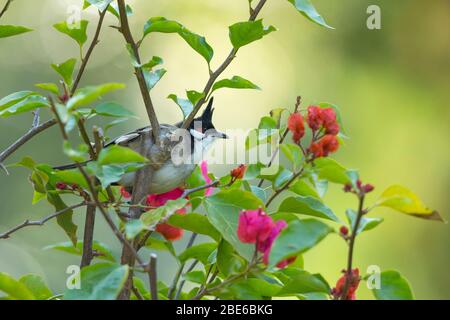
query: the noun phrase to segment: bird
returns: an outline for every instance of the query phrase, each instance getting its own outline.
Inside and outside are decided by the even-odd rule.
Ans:
[[[161,124],[160,131],[171,139],[172,143],[171,150],[171,156],[164,160],[154,169],[149,187],[148,194],[161,194],[175,189],[184,185],[186,180],[193,172],[198,164],[204,159],[204,155],[210,150],[214,143],[221,139],[229,139],[226,134],[216,130],[212,120],[214,111],[213,104],[213,97],[211,97],[207,106],[201,116],[194,119],[187,130],[181,130],[182,122],[176,123],[175,125]],[[142,138],[147,139],[151,144],[151,126],[146,126],[120,136],[113,139],[103,146],[106,148],[116,145],[127,147],[139,153],[142,153]],[[135,172],[129,172],[124,174],[116,184],[121,186],[130,191],[133,187],[136,174]],[[52,168],[55,170],[65,170],[77,168],[77,164],[70,164]],[[81,163],[85,167],[91,160]]]

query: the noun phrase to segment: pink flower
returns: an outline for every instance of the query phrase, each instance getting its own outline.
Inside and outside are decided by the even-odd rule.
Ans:
[[[212,179],[208,176],[208,172],[207,161],[205,160],[203,160],[200,165],[201,172],[206,184],[208,184],[212,183]],[[212,195],[213,192],[213,188],[212,187],[205,189],[205,196],[208,196]]]
[[[275,225],[271,217],[270,217],[260,209],[256,210],[246,210],[242,211],[239,217],[237,234],[240,241],[244,243],[257,243],[258,245],[266,240],[270,235]]]
[[[123,198],[127,199],[131,199],[132,195],[124,188],[126,187],[121,187],[120,190],[120,192]]]
[[[184,191],[184,190],[180,188],[176,188],[168,192],[160,194],[156,194],[148,195],[146,201],[147,205],[151,207],[159,207],[165,205],[168,200],[175,200],[179,198],[183,195]]]
[[[272,247],[273,243],[283,229],[287,227],[287,223],[283,220],[278,220],[275,224],[266,240],[260,243],[258,243],[258,245],[257,249],[262,253],[263,253],[263,262],[267,265],[269,261],[270,252]]]

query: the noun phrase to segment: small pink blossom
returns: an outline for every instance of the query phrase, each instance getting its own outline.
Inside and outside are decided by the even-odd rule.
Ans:
[[[212,183],[212,179],[208,176],[208,170],[207,161],[205,160],[203,160],[200,165],[201,172],[206,184],[208,184]],[[205,190],[205,196],[211,196],[213,192],[213,188],[211,187],[210,187]]]
[[[239,217],[237,234],[240,241],[244,243],[257,243],[258,245],[266,240],[270,235],[274,227],[274,223],[271,217],[269,216],[260,209],[256,210],[250,210],[242,211]]]

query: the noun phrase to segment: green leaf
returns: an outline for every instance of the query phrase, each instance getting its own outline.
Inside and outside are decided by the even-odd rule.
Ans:
[[[17,103],[32,95],[34,95],[37,93],[30,91],[20,91],[11,94],[1,99],[0,100],[0,111],[4,110]]]
[[[68,25],[66,21],[61,22],[54,25],[54,28],[60,32],[65,34],[67,35],[76,41],[81,48],[83,45],[87,40],[87,28],[89,21],[85,20],[80,20],[78,26],[78,23],[72,25]]]
[[[39,88],[50,92],[55,94],[59,94],[59,89],[57,85],[53,83],[39,83],[34,85]]]
[[[13,36],[29,32],[34,30],[22,26],[6,25],[0,25],[0,38],[4,38]]]
[[[208,263],[208,258],[211,254],[217,247],[217,243],[203,243],[191,247],[186,249],[186,250],[179,255],[179,259],[182,264],[190,259],[194,259],[199,260],[202,264],[207,265]]]
[[[61,251],[66,253],[75,255],[80,256],[82,255],[83,247],[83,241],[77,241],[76,246],[74,246],[72,242],[63,242],[50,245],[45,247],[44,250],[54,250]],[[115,262],[115,259],[110,248],[105,244],[97,241],[93,241],[93,249],[97,254],[95,258],[108,261]]]
[[[122,265],[106,263],[100,263],[86,267],[81,270],[81,289],[66,289],[64,296],[64,300],[113,300],[117,298],[128,276],[129,269],[129,265]]]
[[[47,286],[44,281],[40,276],[33,274],[29,274],[22,276],[19,280],[19,282],[26,286],[28,289],[34,296],[37,300],[45,300],[51,297],[53,294],[49,288]]]
[[[293,184],[289,187],[289,190],[301,196],[309,196],[317,199],[321,201],[320,197],[316,190],[309,184],[304,180],[303,179],[299,179]]]
[[[88,146],[84,144],[79,145],[77,149],[74,149],[71,145],[69,141],[64,141],[63,146],[63,150],[66,155],[72,160],[76,162],[82,162],[87,158],[88,154]]]
[[[316,198],[309,196],[296,196],[287,198],[282,202],[278,209],[279,212],[287,212],[306,215],[313,216],[339,222],[339,218],[334,214],[332,210],[321,201]]]
[[[236,23],[229,27],[229,36],[232,44],[235,49],[239,49],[239,48],[248,44],[252,42],[260,39],[264,36],[276,30],[273,26],[264,27],[262,23],[262,19],[255,21],[249,21]]]
[[[73,210],[69,210],[64,213],[57,216],[57,223],[65,232],[75,246],[77,242],[77,237],[76,233],[77,229],[77,225],[75,225],[72,219],[73,215]],[[66,209],[67,205],[63,201],[59,195],[55,193],[47,192],[47,198],[48,202],[54,206],[56,211],[60,211]]]
[[[271,250],[269,260],[269,267],[273,267],[279,262],[290,257],[300,254],[308,250],[317,244],[331,232],[333,231],[329,226],[315,219],[307,219],[303,220],[291,221],[286,229],[285,228],[276,239]]]
[[[256,209],[264,206],[261,200],[250,192],[236,189],[230,189],[221,191],[214,195],[206,198],[204,204],[208,214],[207,216],[212,225],[221,233],[223,238],[229,242],[236,250],[236,251],[250,262],[254,252],[254,246],[249,244],[242,243],[237,236],[237,230],[239,215],[240,211],[244,209]]]
[[[353,178],[357,171],[347,169],[340,164],[332,158],[324,157],[314,160],[314,171],[318,173],[318,178],[327,180],[334,183],[341,184],[353,183]]]
[[[55,179],[59,182],[63,182],[70,185],[74,184],[78,185],[83,188],[87,189],[88,187],[88,183],[84,177],[78,169],[71,169],[67,170],[63,170],[55,171],[54,174]]]
[[[151,90],[160,80],[165,74],[167,72],[164,68],[153,71],[143,70],[144,77],[147,85],[148,90]]]
[[[146,247],[155,250],[168,251],[173,257],[177,258],[175,250],[171,241],[166,241],[160,234],[156,233],[155,235],[155,233],[150,236],[146,242]]]
[[[146,227],[142,220],[138,219],[133,219],[126,222],[125,227],[125,234],[127,239],[133,239],[142,231],[146,229]]]
[[[107,9],[110,4],[113,0],[86,0],[87,3],[94,5],[96,8],[102,12]]]
[[[101,165],[117,164],[132,163],[145,163],[149,161],[144,157],[138,153],[129,148],[116,145],[114,145],[109,147],[102,150],[99,155],[98,159],[98,163]]]
[[[177,227],[199,234],[210,236],[214,240],[218,241],[221,237],[219,233],[209,221],[207,217],[203,215],[196,213],[191,213],[184,215],[176,215],[178,214],[173,215],[168,219],[168,223],[173,226]]]
[[[166,204],[155,209],[152,209],[142,214],[140,218],[142,222],[143,222],[145,226],[151,227],[157,224],[162,219],[166,217],[170,217],[172,215],[177,211],[183,208],[187,205],[188,201],[184,198],[180,198],[176,200],[169,200]]]
[[[253,297],[258,299],[262,299],[265,297],[269,297],[276,296],[281,288],[281,284],[271,283],[262,279],[254,278],[248,278],[238,282],[234,285],[232,285],[230,289],[236,294],[236,299],[244,299]]]
[[[36,94],[31,94],[33,95],[29,95],[23,99],[18,100],[16,103],[12,104],[13,101],[7,102],[2,106],[0,108],[0,117],[8,117],[14,115],[31,111],[38,109],[38,108],[49,107],[48,102],[46,98],[40,95]],[[5,97],[5,99],[9,97]]]
[[[372,218],[364,216],[362,216],[359,225],[358,230],[356,234],[358,234],[364,231],[367,231],[372,229],[379,225],[385,219],[379,218]],[[346,215],[352,230],[353,230],[356,222],[357,214],[354,210],[350,209],[346,209]]]
[[[317,11],[314,7],[309,0],[287,0],[292,4],[293,4],[298,11],[307,18],[311,21],[316,23],[322,26],[332,29],[334,29],[334,28],[328,25],[323,18]]]
[[[283,153],[292,164],[294,169],[294,170],[299,167],[302,162],[303,157],[303,153],[301,149],[298,145],[290,143],[285,143],[280,145],[280,148]]]
[[[233,246],[223,239],[218,246],[217,257],[217,266],[220,272],[226,277],[234,274],[238,273],[241,268],[244,264],[243,259],[238,256],[235,252]]]
[[[182,277],[184,280],[199,284],[204,284],[206,280],[206,276],[204,272],[199,270],[197,271],[192,271],[184,274]]]
[[[283,113],[283,112],[287,110],[286,108],[275,108],[270,111],[270,117],[275,120],[276,124],[276,127],[279,128],[280,126],[281,121],[281,117]]]
[[[212,88],[212,92],[218,89],[223,88],[245,89],[256,89],[260,90],[260,88],[256,85],[250,81],[243,78],[239,76],[234,76],[230,79],[225,79],[218,81],[214,84]]]
[[[380,289],[371,289],[376,299],[381,300],[412,300],[414,299],[412,291],[408,282],[399,272],[391,270],[387,271],[384,271],[380,273],[381,279],[381,284]]]
[[[125,118],[136,117],[133,113],[126,109],[121,105],[115,102],[105,102],[98,105],[94,108],[92,110],[94,113],[102,116],[115,117]]]
[[[193,90],[190,90],[186,91],[186,92],[188,100],[193,104],[191,105],[196,105],[199,100],[204,97],[205,97],[205,94],[203,92],[201,93],[197,91]]]
[[[69,86],[71,86],[73,82],[73,78],[72,80],[74,69],[77,61],[74,57],[60,64],[53,64],[51,65],[54,70],[62,77],[65,83]]]
[[[81,106],[89,104],[93,102],[100,97],[112,91],[125,88],[125,84],[115,83],[108,83],[97,86],[91,86],[82,88],[77,90],[72,98],[70,98],[67,104],[67,109],[72,110]]]
[[[6,273],[0,272],[0,292],[4,292],[4,293],[8,294],[8,298],[19,300],[35,300],[35,296],[33,294],[26,285],[16,280]]]
[[[168,33],[176,33],[185,40],[188,44],[192,48],[198,53],[205,58],[205,60],[209,63],[213,56],[213,50],[210,46],[206,41],[204,37],[192,32],[183,26],[179,23],[175,21],[169,20],[163,17],[153,17],[148,20],[144,27],[144,33],[143,38],[149,34],[153,32]]]
[[[278,294],[278,296],[290,296],[298,294],[315,293],[320,293],[318,292],[329,294],[330,289],[327,283],[320,276],[311,274],[303,270],[293,268],[289,268],[279,272],[287,276],[289,280],[285,283],[282,289]]]
[[[189,100],[181,98],[178,98],[177,95],[173,94],[170,94],[167,98],[171,99],[172,100],[178,105],[182,112],[183,113],[183,117],[185,118],[192,112],[194,107],[192,102]]]
[[[406,214],[416,217],[429,220],[435,220],[444,222],[443,218],[442,218],[438,212],[428,208],[425,205],[420,198],[411,191],[403,186],[398,185],[394,185],[389,187],[384,191],[376,202],[375,206],[382,207],[387,207]]]
[[[89,2],[92,2],[92,4],[97,6],[97,8],[101,9],[105,4],[106,2],[110,2],[109,8],[108,6],[107,8],[108,12],[109,12],[115,16],[119,19],[120,17],[117,1],[111,2],[114,0],[85,0],[84,2],[83,9],[90,7],[91,3]],[[126,5],[126,12],[127,16],[131,16],[133,13],[132,8],[128,5]]]

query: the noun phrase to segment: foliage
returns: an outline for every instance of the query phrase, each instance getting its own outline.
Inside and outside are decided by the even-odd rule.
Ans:
[[[35,86],[43,92],[19,91],[0,99],[0,119],[33,112],[39,121],[39,109],[48,110],[52,124],[59,124],[63,140],[60,147],[64,154],[77,164],[71,169],[56,169],[27,157],[14,165],[30,171],[30,181],[34,191],[33,202],[46,201],[55,208],[56,213],[34,224],[41,225],[54,217],[70,241],[51,245],[45,248],[82,257],[81,289],[68,288],[63,294],[52,293],[42,278],[36,275],[25,275],[17,280],[4,273],[0,273],[0,291],[5,299],[115,299],[126,291],[126,284],[130,279],[135,290],[127,296],[136,299],[244,299],[269,299],[277,297],[352,299],[360,281],[368,278],[353,269],[351,258],[334,289],[321,275],[304,270],[302,254],[336,234],[348,244],[350,257],[357,235],[380,225],[384,220],[377,216],[367,217],[375,208],[389,208],[411,216],[431,220],[442,220],[439,214],[425,206],[420,198],[407,188],[395,185],[386,189],[375,203],[367,206],[365,196],[375,188],[360,181],[358,172],[347,168],[330,157],[341,145],[345,137],[341,115],[337,106],[319,103],[300,113],[300,97],[292,113],[286,108],[273,109],[270,115],[262,117],[257,128],[251,131],[246,143],[247,150],[271,142],[287,163],[269,174],[264,169],[272,168],[272,163],[255,163],[238,167],[225,176],[218,178],[198,167],[186,181],[187,187],[176,196],[164,194],[146,198],[146,202],[132,198],[128,191],[115,186],[125,175],[139,170],[153,163],[153,158],[119,145],[109,146],[104,132],[117,123],[134,117],[133,113],[115,101],[98,101],[110,92],[124,88],[123,84],[113,82],[77,88],[97,39],[96,34],[87,52],[89,20],[82,20],[77,28],[63,21],[53,25],[56,30],[75,41],[81,52],[80,62],[75,58],[50,65],[58,76],[54,83],[39,83]],[[194,116],[212,92],[223,88],[240,89],[260,89],[256,84],[240,76],[218,79],[240,48],[262,39],[277,29],[266,25],[257,16],[260,10],[249,1],[251,15],[248,21],[236,22],[229,27],[229,37],[232,47],[231,54],[215,72],[209,67],[215,52],[204,37],[190,30],[179,22],[163,17],[150,17],[143,27],[142,38],[136,43],[125,33],[127,20],[132,11],[123,0],[87,0],[83,7],[95,6],[99,11],[99,31],[105,14],[112,14],[120,20],[128,52],[147,107],[151,106],[149,93],[167,71],[162,68],[153,70],[164,61],[156,56],[142,64],[138,46],[155,33],[176,34],[207,62],[210,78],[204,91],[186,90],[186,99],[173,94],[167,96],[179,106],[185,119]],[[104,244],[89,240],[72,219],[77,210],[65,203],[78,198],[81,207],[87,206],[86,223],[90,206],[101,213],[126,252],[130,246],[136,251],[133,264],[121,263]],[[140,261],[139,251],[144,246],[152,252],[168,251],[180,267],[171,285],[153,281],[157,271],[151,261],[147,264]],[[382,271],[381,288],[372,290],[376,299],[412,299],[413,295],[408,283],[397,271]],[[357,197],[358,206],[345,211],[348,223],[343,223],[337,213],[323,200],[328,188],[336,185]],[[331,29],[309,0],[289,0],[296,10],[316,24]],[[25,27],[0,25],[0,39],[32,31]],[[183,235],[185,229],[193,234],[187,247],[179,253],[171,243]],[[99,120],[92,127],[93,138],[89,138],[86,121],[101,116],[111,121],[101,129]],[[77,130],[83,141],[78,147],[71,144],[68,134]],[[150,276],[150,288],[134,275],[140,271]],[[0,239],[7,238],[14,232],[34,223],[27,221],[17,228],[0,235]],[[196,234],[206,236],[208,242],[194,244]],[[186,281],[194,287],[189,292],[182,289]],[[133,213],[134,209],[142,211],[138,217],[123,212]],[[185,270],[185,265],[192,261],[194,267]]]

